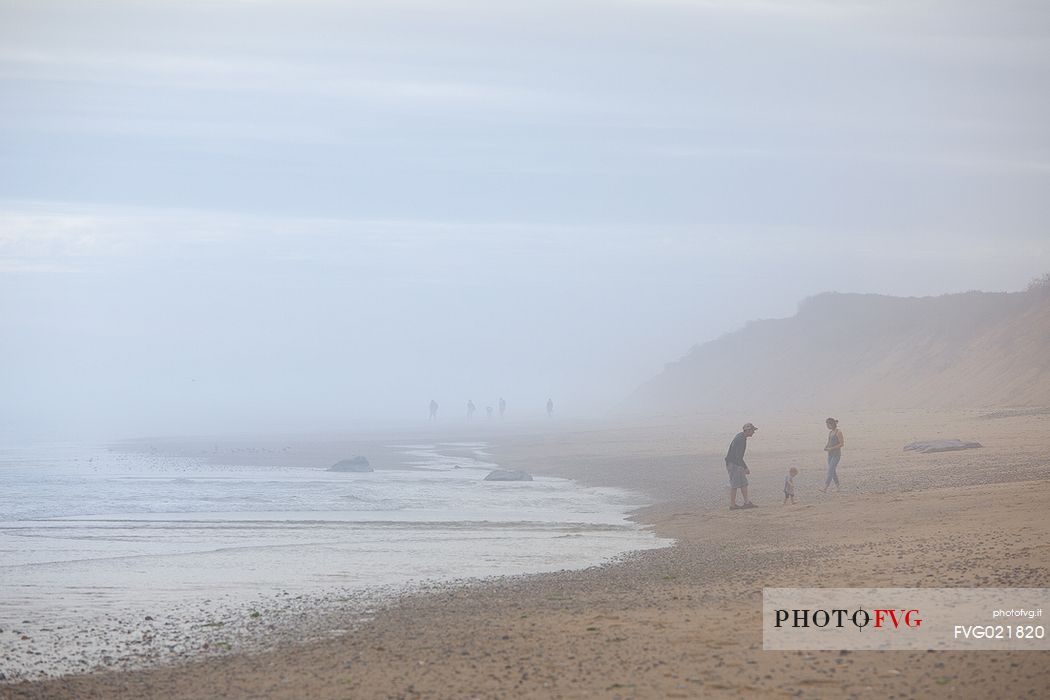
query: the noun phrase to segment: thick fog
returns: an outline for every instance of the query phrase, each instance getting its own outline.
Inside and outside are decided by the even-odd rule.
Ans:
[[[428,401],[437,400],[443,423],[462,422],[468,398],[480,412],[505,397],[509,420],[541,416],[550,397],[559,417],[602,416],[668,360],[753,318],[791,315],[801,297],[828,290],[924,295],[971,289],[1016,290],[1050,269],[1050,90],[1050,6],[1040,2],[920,2],[612,0],[604,2],[196,1],[111,2],[3,0],[0,4],[0,437],[114,437],[197,432],[352,429],[426,421]]]

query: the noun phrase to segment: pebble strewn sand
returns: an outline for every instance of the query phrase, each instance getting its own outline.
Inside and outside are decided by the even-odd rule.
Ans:
[[[674,697],[1044,697],[1050,682],[1050,652],[765,652],[761,650],[761,588],[767,586],[1050,586],[1050,424],[1044,414],[978,420],[975,414],[910,414],[841,416],[848,445],[839,472],[845,484],[843,494],[816,494],[821,432],[807,421],[767,420],[749,451],[758,510],[729,512],[724,505],[716,446],[733,435],[685,425],[506,437],[493,452],[503,465],[574,476],[588,482],[642,488],[662,500],[637,516],[680,542],[676,547],[633,555],[624,561],[592,569],[439,587],[403,596],[335,638],[284,645],[275,651],[231,655],[141,671],[111,672],[0,686],[0,698],[125,698]],[[940,437],[977,439],[987,447],[972,452],[903,456],[899,448],[913,439]],[[789,465],[801,465],[805,474],[796,507],[779,506],[779,481]],[[340,613],[334,612],[326,624],[338,630]]]

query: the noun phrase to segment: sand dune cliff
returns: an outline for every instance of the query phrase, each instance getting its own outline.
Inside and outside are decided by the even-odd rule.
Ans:
[[[902,298],[877,295],[826,293],[804,300],[794,317],[755,321],[714,341],[699,345],[638,389],[629,401],[636,409],[666,411],[768,408],[925,408],[1050,406],[1050,281],[1046,278],[1022,293],[971,292],[934,297]]]

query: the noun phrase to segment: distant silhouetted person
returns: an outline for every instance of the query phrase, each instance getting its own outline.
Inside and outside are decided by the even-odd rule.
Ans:
[[[502,396],[499,400],[499,414],[501,419],[503,418],[506,410],[506,403]]]
[[[548,417],[552,417],[554,409],[554,405],[553,401],[550,397],[546,404],[546,409]]]
[[[476,407],[472,400],[468,400],[466,408],[467,408],[467,419],[471,419],[476,410]]]
[[[797,468],[791,467],[785,479],[784,486],[784,505],[788,504],[789,500],[791,504],[795,504],[795,488],[794,479],[799,473]]]
[[[439,406],[437,402],[432,399],[429,404],[429,420],[436,420],[438,410]]]
[[[487,416],[488,419],[492,419],[494,410],[492,406],[486,406],[486,410]]]

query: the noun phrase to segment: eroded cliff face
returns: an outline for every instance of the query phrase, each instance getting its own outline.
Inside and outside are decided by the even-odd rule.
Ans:
[[[627,404],[634,409],[665,411],[714,410],[722,408],[956,408],[1016,406],[1050,406],[1050,288],[1045,282],[1020,293],[971,292],[936,297],[902,298],[873,295],[827,293],[803,301],[794,317],[750,322],[738,331],[696,347],[637,390]]]

